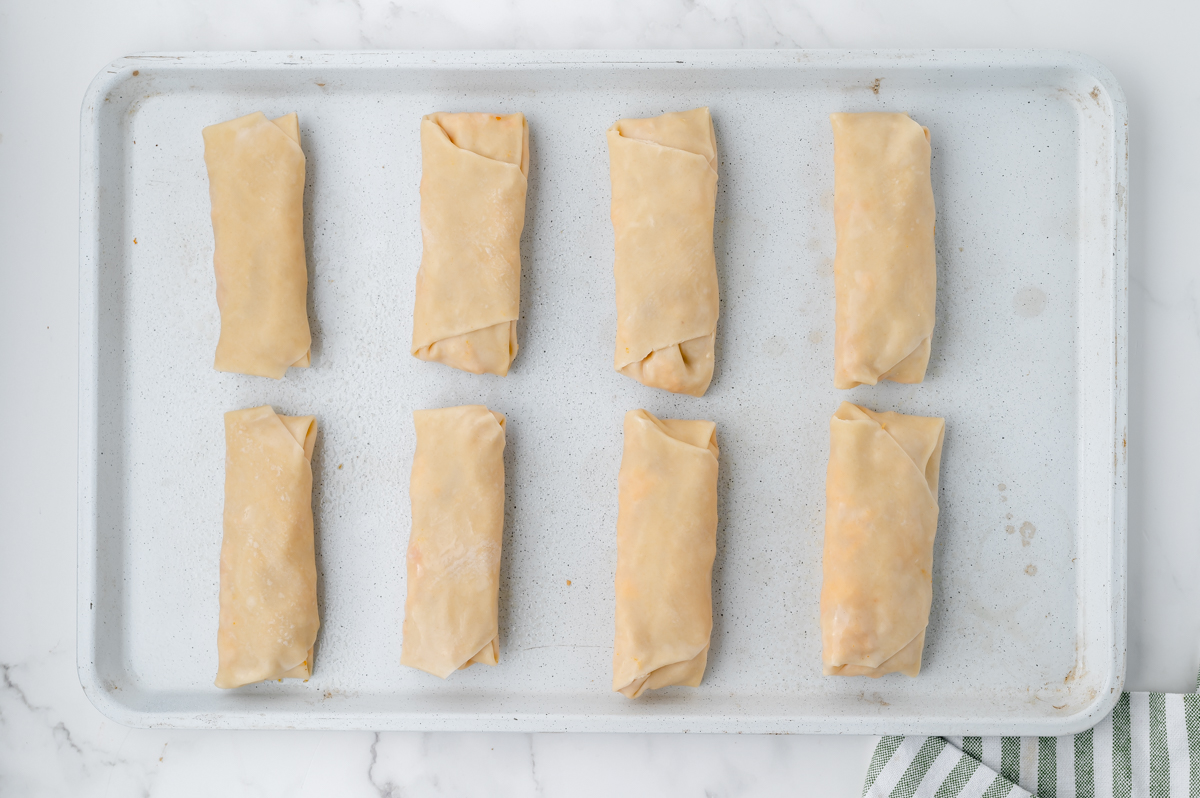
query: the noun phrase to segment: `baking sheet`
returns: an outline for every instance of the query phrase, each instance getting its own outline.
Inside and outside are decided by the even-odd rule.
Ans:
[[[87,695],[110,718],[137,727],[1060,734],[1091,726],[1108,711],[1123,686],[1125,643],[1126,112],[1121,91],[1104,67],[1084,56],[1048,52],[594,51],[585,52],[233,53],[147,55],[122,59],[100,73],[84,98],[81,141],[79,675]],[[881,409],[947,418],[931,616],[921,677],[822,678],[818,616],[828,418],[843,398]],[[714,384],[701,400],[648,389],[611,370],[615,315],[605,129],[616,119],[701,106],[712,108],[721,162],[715,238],[722,297]],[[523,259],[519,356],[506,379],[462,373],[409,356],[414,280],[420,257],[418,118],[435,110],[524,111],[530,123],[531,161]],[[932,131],[939,289],[932,358],[924,384],[833,389],[832,111],[905,110]],[[665,417],[714,419],[721,451],[712,648],[702,687],[664,689],[632,702],[610,691],[617,484],[623,413],[639,406]],[[313,464],[321,626],[313,678],[221,691],[214,687],[223,475],[223,412],[268,403],[287,414],[315,414],[321,426]],[[459,671],[446,682],[399,665],[413,409],[480,402],[508,416],[507,501],[500,603],[501,665]],[[305,205],[314,365],[279,382],[211,370],[218,329],[201,127],[254,111],[298,112],[308,166]]]

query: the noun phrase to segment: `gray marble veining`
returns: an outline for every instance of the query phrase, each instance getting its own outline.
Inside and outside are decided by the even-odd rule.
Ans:
[[[125,729],[104,719],[85,699],[75,676],[74,625],[77,153],[79,100],[97,69],[121,55],[150,50],[478,47],[1035,47],[1082,50],[1106,63],[1127,91],[1131,118],[1130,469],[1130,689],[1192,690],[1200,647],[1200,579],[1200,492],[1194,454],[1200,447],[1200,426],[1188,423],[1200,389],[1200,290],[1193,238],[1200,156],[1193,139],[1200,122],[1200,94],[1191,79],[1200,63],[1191,35],[1200,23],[1200,6],[1155,0],[1142,3],[1027,0],[982,4],[942,1],[631,0],[583,4],[537,0],[438,2],[228,0],[87,2],[66,4],[8,3],[0,11],[0,212],[0,341],[0,417],[8,419],[0,464],[0,608],[0,663],[0,794],[94,796],[356,796],[397,795],[694,796],[858,795],[872,744],[871,738],[381,734],[371,768],[372,733],[174,732]]]

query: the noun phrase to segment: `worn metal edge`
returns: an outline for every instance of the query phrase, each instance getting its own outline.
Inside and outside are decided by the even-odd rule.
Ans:
[[[102,685],[96,668],[95,651],[96,634],[93,605],[97,595],[96,552],[98,544],[97,511],[99,354],[98,349],[100,237],[99,202],[100,145],[98,119],[105,95],[114,87],[127,79],[132,69],[117,61],[103,69],[94,77],[84,95],[80,108],[79,193],[78,383],[77,546],[77,639],[76,670],[83,692],[102,714],[125,725],[137,721],[136,713],[110,700]]]

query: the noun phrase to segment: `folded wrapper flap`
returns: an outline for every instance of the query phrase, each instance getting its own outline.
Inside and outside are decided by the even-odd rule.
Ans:
[[[826,524],[821,605],[823,644],[823,670],[825,674],[879,676],[896,670],[914,677],[919,672],[925,632],[932,600],[932,551],[938,516],[937,489],[945,420],[888,412],[878,413],[844,402],[831,419],[831,448],[827,480]]]
[[[648,422],[665,434],[668,446],[675,447],[675,441],[684,446],[699,449],[707,449],[714,458],[719,458],[719,450],[716,439],[715,430],[716,422],[675,419],[661,419],[643,410],[628,411],[632,414],[634,423],[641,424]]]
[[[713,174],[717,174],[718,166],[716,136],[708,107],[700,107],[689,111],[666,113],[656,117],[621,119],[611,127],[622,138],[635,140],[666,149],[678,150],[699,155],[705,159]]]

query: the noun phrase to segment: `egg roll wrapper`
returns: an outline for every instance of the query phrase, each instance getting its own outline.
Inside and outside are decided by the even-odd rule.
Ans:
[[[922,383],[930,357],[936,298],[935,209],[931,178],[931,151],[929,131],[902,113],[837,113],[830,115],[834,137],[836,254],[834,264],[836,300],[835,325],[835,388],[844,389],[885,380],[903,383]]]
[[[708,107],[663,115],[651,119],[621,119],[607,131],[612,192],[611,215],[614,230],[617,325],[614,369],[651,387],[702,397],[713,377],[715,332],[720,308],[713,235],[718,166],[715,134]]]
[[[624,450],[619,475],[619,506],[617,530],[616,619],[613,660],[613,690],[635,699],[646,690],[672,685],[699,686],[705,670],[712,627],[711,577],[716,548],[718,449],[713,421],[659,419],[642,409],[627,412],[624,423]]]
[[[260,112],[203,128],[204,154],[209,180],[217,299],[222,322],[214,363],[215,370],[282,379],[289,366],[306,367],[311,363],[311,339],[307,308],[307,272],[303,226],[303,201],[306,161],[300,146],[298,119],[295,113],[272,120]]]
[[[505,445],[505,416],[480,405],[414,411],[417,442],[410,483],[412,522],[407,555],[407,585],[401,663],[443,678],[474,663],[497,665],[499,658],[498,600],[505,494],[503,453]]]
[[[468,372],[506,375],[518,350],[516,324],[519,317],[521,261],[520,240],[524,224],[529,156],[529,130],[523,114],[437,113],[422,117],[420,132],[422,155],[421,202],[422,258],[416,285],[412,354],[420,359],[439,362]]]
[[[313,664],[313,648],[320,625],[317,602],[312,497],[311,459],[318,427],[313,416],[279,416],[269,405],[225,413],[226,455],[224,530],[220,558],[220,576],[217,687],[232,688],[268,679],[309,678]]]
[[[823,674],[878,677],[893,671],[916,677],[919,672],[932,599],[933,548],[938,518],[938,479],[944,432],[944,419],[876,412],[843,402],[830,421],[831,443],[826,486],[826,513],[820,614],[823,649]]]

